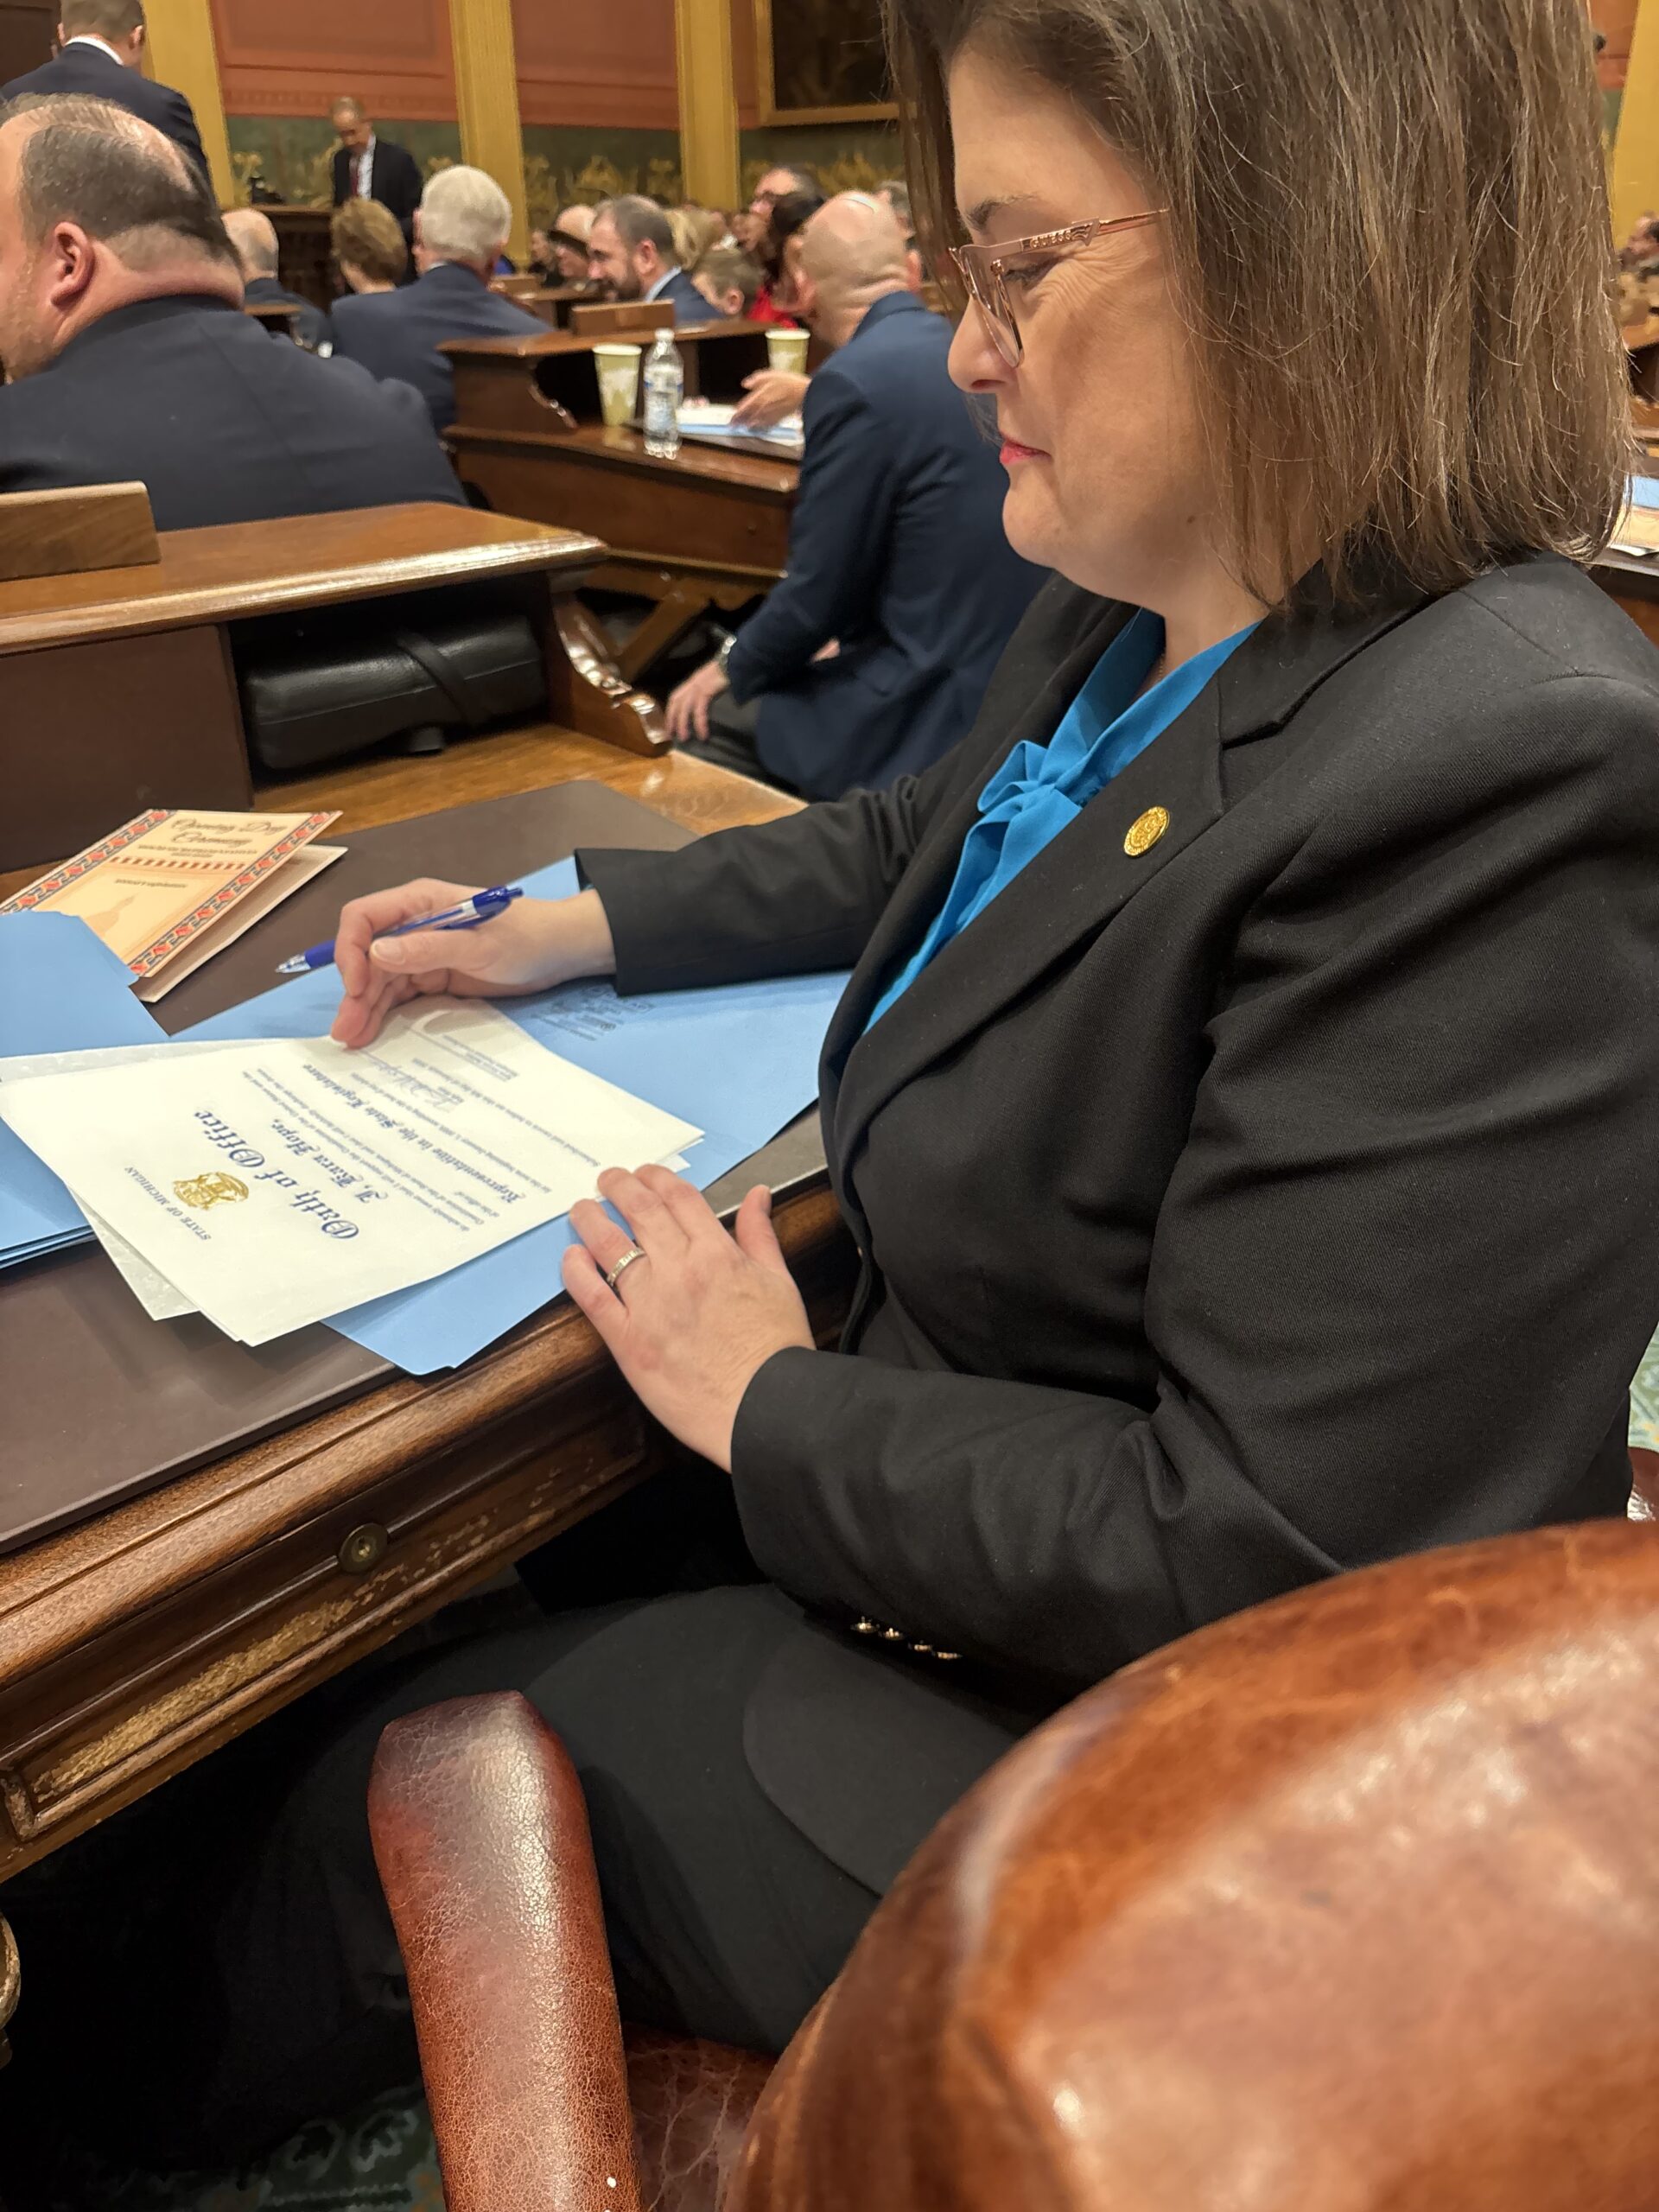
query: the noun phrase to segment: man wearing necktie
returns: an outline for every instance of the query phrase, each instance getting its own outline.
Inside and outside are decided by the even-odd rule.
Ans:
[[[359,100],[345,96],[335,103],[330,116],[340,142],[333,162],[333,203],[337,208],[354,198],[372,198],[386,207],[400,224],[407,245],[412,243],[412,219],[421,198],[423,181],[419,167],[407,149],[390,141],[379,139]]]

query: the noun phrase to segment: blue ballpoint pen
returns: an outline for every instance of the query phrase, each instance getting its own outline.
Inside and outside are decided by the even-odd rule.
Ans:
[[[524,894],[520,887],[497,887],[480,892],[454,907],[410,920],[392,929],[377,933],[373,941],[403,936],[429,929],[467,930],[499,914],[512,902]],[[334,963],[335,943],[332,940],[315,946],[280,964],[276,972],[286,977],[302,975]]]

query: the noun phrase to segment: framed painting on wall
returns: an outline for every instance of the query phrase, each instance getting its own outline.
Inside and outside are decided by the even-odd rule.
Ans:
[[[899,111],[890,99],[878,0],[753,0],[756,30],[760,121],[762,125],[893,119]]]

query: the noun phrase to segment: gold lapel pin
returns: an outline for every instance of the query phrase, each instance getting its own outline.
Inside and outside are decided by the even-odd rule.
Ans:
[[[1163,837],[1170,824],[1170,815],[1162,806],[1155,806],[1142,813],[1130,827],[1124,838],[1124,850],[1130,857],[1140,857],[1148,851]]]

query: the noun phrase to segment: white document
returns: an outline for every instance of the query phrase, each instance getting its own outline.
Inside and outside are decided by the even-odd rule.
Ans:
[[[374,1047],[353,1053],[327,1039],[277,1040],[75,1056],[76,1068],[0,1082],[0,1116],[66,1183],[93,1221],[226,1332],[253,1345],[436,1275],[563,1214],[594,1190],[601,1170],[670,1159],[702,1133],[550,1053],[505,1016],[480,1003],[435,999],[400,1009]]]

